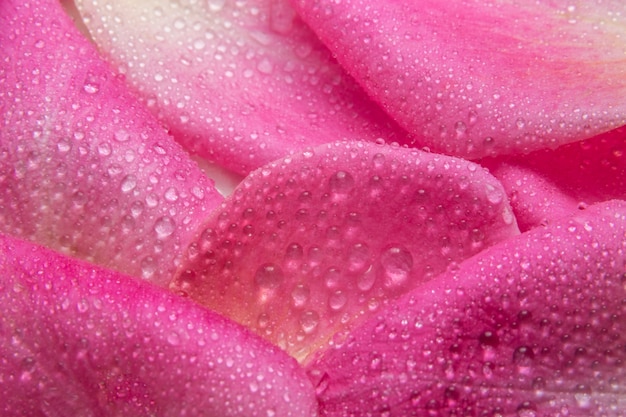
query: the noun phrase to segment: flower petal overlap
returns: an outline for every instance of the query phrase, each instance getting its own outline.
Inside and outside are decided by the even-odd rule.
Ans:
[[[518,0],[493,1],[477,0],[446,1],[430,0],[403,1],[355,0],[293,0],[296,8],[347,69],[398,123],[414,134],[418,142],[434,151],[473,159],[489,155],[526,153],[588,138],[626,124],[626,106],[623,99],[626,88],[626,70],[624,30],[626,26],[626,4],[621,1],[547,1],[537,2]]]
[[[159,288],[126,276],[74,260],[35,245],[7,237],[0,237],[0,312],[0,408],[4,417],[75,416],[250,416],[317,416],[317,407],[313,390],[304,372],[292,358],[229,320]]]
[[[520,233],[500,183],[473,162],[406,148],[357,142],[339,142],[312,149],[273,163],[251,174],[214,214],[192,246],[171,288],[242,323],[304,361],[309,353],[325,348],[334,335],[336,340],[344,337],[352,325],[409,290],[429,280],[450,266],[496,243]]]
[[[371,141],[383,136],[386,140],[407,141],[406,134],[363,94],[361,89],[332,58],[330,53],[298,16],[287,0],[265,0],[249,2],[205,1],[117,1],[113,4],[78,0],[77,4],[93,37],[108,60],[125,75],[135,91],[187,149],[240,174],[244,174],[296,150],[340,139],[363,139]]]
[[[592,206],[570,218],[545,227],[540,227],[487,249],[459,265],[457,270],[448,272],[419,287],[354,331],[343,346],[324,353],[307,367],[317,381],[321,412],[323,416],[436,415],[566,416],[623,416],[626,402],[626,202],[614,201]]]
[[[5,1],[0,3],[0,44],[4,53],[0,65],[0,110],[3,116],[0,135],[0,232],[34,241],[69,254],[166,286],[176,269],[177,260],[203,220],[222,200],[213,184],[140,103],[127,91],[122,80],[99,57],[96,50],[77,30],[56,1],[43,0],[30,2]]]

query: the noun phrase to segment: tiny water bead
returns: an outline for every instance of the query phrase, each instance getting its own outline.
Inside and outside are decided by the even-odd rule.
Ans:
[[[384,285],[387,287],[399,287],[406,283],[411,273],[413,266],[413,258],[410,252],[405,248],[401,246],[391,246],[381,254],[380,261],[383,272]]]

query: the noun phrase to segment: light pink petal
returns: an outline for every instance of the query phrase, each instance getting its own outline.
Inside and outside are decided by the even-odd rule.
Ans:
[[[490,248],[413,291],[354,331],[343,345],[320,356],[307,368],[317,387],[321,416],[517,416],[621,417],[626,406],[626,202],[614,201],[593,206],[570,219],[531,231]]]
[[[87,0],[76,1],[94,39],[109,61],[123,73],[134,90],[185,147],[205,158],[243,174],[297,150],[341,139],[390,140],[405,141],[404,133],[380,110],[336,63],[327,49],[298,17],[287,0],[256,0],[244,2],[217,0],[194,2],[173,2],[164,0],[138,1],[129,0],[106,3]]]
[[[626,199],[626,128],[620,128],[581,142],[566,145],[556,150],[538,151],[523,157],[504,157],[480,161],[501,181],[507,192],[521,229],[527,230],[540,224],[546,224],[564,216],[568,216],[577,209],[582,209],[591,204],[612,199]]]
[[[200,223],[222,200],[211,182],[180,147],[163,130],[147,110],[126,92],[122,79],[114,74],[98,56],[93,46],[80,35],[57,2],[52,0],[25,2],[11,0],[0,2],[0,44],[3,51],[0,64],[0,231],[31,240],[72,255],[163,285],[171,279],[181,248],[185,248]]]
[[[620,0],[566,1],[536,2],[517,0],[496,1],[470,0],[457,1],[415,0],[380,1],[376,0],[294,0],[297,9],[344,66],[397,121],[433,151],[471,158],[500,154],[521,153],[585,139],[626,123],[626,69],[624,31],[626,27],[626,3]]]
[[[76,416],[173,416],[317,416],[314,392],[304,372],[295,361],[276,348],[230,321],[157,287],[71,259],[31,244],[9,238],[0,238],[0,407],[3,417]]]
[[[379,308],[458,262],[501,240],[520,233],[500,184],[478,165],[464,160],[397,147],[357,142],[340,142],[323,146],[273,163],[252,173],[212,216],[198,239],[189,249],[187,262],[182,266],[171,288],[247,326],[304,362],[310,353],[342,338],[355,322],[375,313]]]

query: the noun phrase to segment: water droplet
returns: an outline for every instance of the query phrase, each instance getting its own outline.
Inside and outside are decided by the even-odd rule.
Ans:
[[[108,156],[111,154],[112,150],[112,149],[109,143],[103,142],[98,145],[98,153],[102,156]]]
[[[271,74],[273,71],[273,65],[267,58],[263,58],[257,65],[257,70],[262,73],[265,74]]]
[[[215,12],[222,10],[225,4],[226,0],[207,0],[207,2],[206,3],[210,11]]]
[[[88,82],[83,85],[83,90],[87,93],[89,94],[93,94],[98,93],[99,89],[99,86],[96,84]]]
[[[486,188],[486,192],[488,201],[493,204],[500,204],[503,200],[504,196],[502,191],[487,183]]]
[[[262,303],[268,301],[274,294],[275,290],[279,288],[283,281],[284,277],[283,273],[280,267],[271,263],[267,263],[258,268],[255,274],[255,283],[260,291],[259,298]]]
[[[137,177],[131,174],[124,177],[121,183],[121,190],[123,193],[127,193],[131,191],[136,187],[137,183]]]
[[[534,358],[534,353],[531,347],[525,346],[520,346],[514,351],[513,356],[513,362],[517,368],[518,372],[522,374],[528,374],[531,372]]]
[[[150,256],[146,256],[148,257],[143,258],[140,264],[142,277],[144,279],[148,279],[152,278],[155,273],[157,269],[157,264],[154,259]]]
[[[308,287],[302,284],[298,284],[291,293],[293,305],[296,308],[300,308],[306,305],[309,299],[310,291]]]
[[[498,346],[499,342],[499,338],[498,338],[497,334],[489,330],[488,330],[484,332],[479,336],[479,341],[481,345],[485,347],[489,347],[493,348]]]
[[[164,196],[167,201],[174,202],[178,200],[178,194],[177,190],[173,187],[169,187],[166,191],[164,195]]]
[[[174,346],[176,346],[180,344],[180,338],[179,334],[175,332],[171,332],[167,337],[167,339],[168,343]]]
[[[158,219],[155,223],[154,229],[159,239],[163,239],[168,237],[174,233],[175,227],[175,222],[169,217],[165,216]]]
[[[124,130],[120,130],[116,132],[115,132],[114,136],[115,140],[119,141],[120,142],[125,142],[129,140],[130,138],[130,134]]]
[[[532,403],[528,402],[524,402],[518,406],[517,411],[517,416],[520,417],[535,417],[537,416],[537,412],[536,408]]]
[[[589,386],[582,384],[576,385],[574,397],[579,407],[584,408],[588,408],[591,406],[592,392]]]
[[[392,246],[381,252],[380,261],[382,268],[384,285],[389,288],[401,286],[408,281],[409,276],[413,266],[413,259],[411,253],[405,248],[401,246]]]
[[[344,195],[349,193],[353,189],[355,181],[351,174],[344,171],[339,171],[330,177],[329,182],[330,191],[336,195]]]
[[[72,146],[71,147],[71,143],[67,139],[63,138],[57,143],[57,147],[58,151],[62,153],[66,153],[70,151]]]
[[[345,305],[347,301],[347,296],[341,291],[335,291],[330,297],[329,301],[329,305],[332,310],[337,311],[341,310]]]
[[[300,324],[303,330],[306,334],[310,334],[314,332],[318,326],[320,317],[318,313],[314,311],[305,311],[300,318]]]
[[[196,39],[193,43],[193,45],[194,49],[199,50],[201,50],[205,48],[206,44],[204,40],[202,39]]]
[[[363,271],[370,265],[370,249],[366,244],[362,243],[358,243],[349,248],[348,259],[348,265],[349,271],[355,273]]]

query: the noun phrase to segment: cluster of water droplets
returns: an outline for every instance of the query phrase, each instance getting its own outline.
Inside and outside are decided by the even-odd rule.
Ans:
[[[111,72],[93,49],[88,49],[87,41],[55,24],[45,30],[45,35],[34,33],[5,41],[19,44],[16,48],[30,51],[10,65],[12,69],[0,72],[0,82],[7,87],[0,94],[5,126],[0,133],[0,186],[4,191],[0,196],[0,213],[2,232],[39,242],[72,255],[164,285],[176,267],[175,257],[204,215],[217,204],[219,198],[211,183],[152,118],[127,92],[122,79]],[[64,71],[47,71],[48,67],[64,65]],[[71,42],[86,44],[80,49]]]
[[[190,249],[187,262],[172,287],[245,324],[301,359],[318,346],[339,343],[351,323],[371,314],[394,298],[490,244],[490,229],[497,230],[496,235],[513,233],[517,230],[502,192],[494,181],[482,183],[487,174],[470,163],[401,148],[377,145],[340,143],[326,146],[271,164],[246,179],[214,217],[201,237]]]
[[[319,356],[308,368],[322,402],[331,410],[352,407],[364,395],[379,407],[375,411],[413,415],[418,409],[426,415],[510,415],[520,417],[537,417],[545,415],[595,415],[622,416],[626,389],[624,314],[625,286],[623,241],[616,237],[623,235],[626,225],[623,214],[607,212],[607,217],[593,221],[578,219],[548,232],[538,231],[506,249],[487,251],[420,289],[370,320],[351,335],[342,346]],[[597,229],[606,221],[614,222],[608,233],[614,237],[608,242]],[[585,242],[571,247],[572,240]],[[356,381],[347,384],[343,378]]]
[[[268,0],[252,4],[245,2],[178,2],[156,1],[141,6],[131,2],[113,4],[78,1],[78,5],[96,42],[133,87],[151,110],[175,132],[177,139],[185,146],[210,160],[217,161],[235,171],[243,173],[285,155],[286,151],[322,143],[329,136],[340,138],[355,134],[373,139],[381,135],[389,136],[395,134],[385,125],[383,113],[368,101],[362,99],[360,89],[333,60],[330,53],[303,22],[297,19],[295,11],[287,0]],[[274,112],[276,117],[266,117]],[[384,120],[379,126],[377,119]]]

